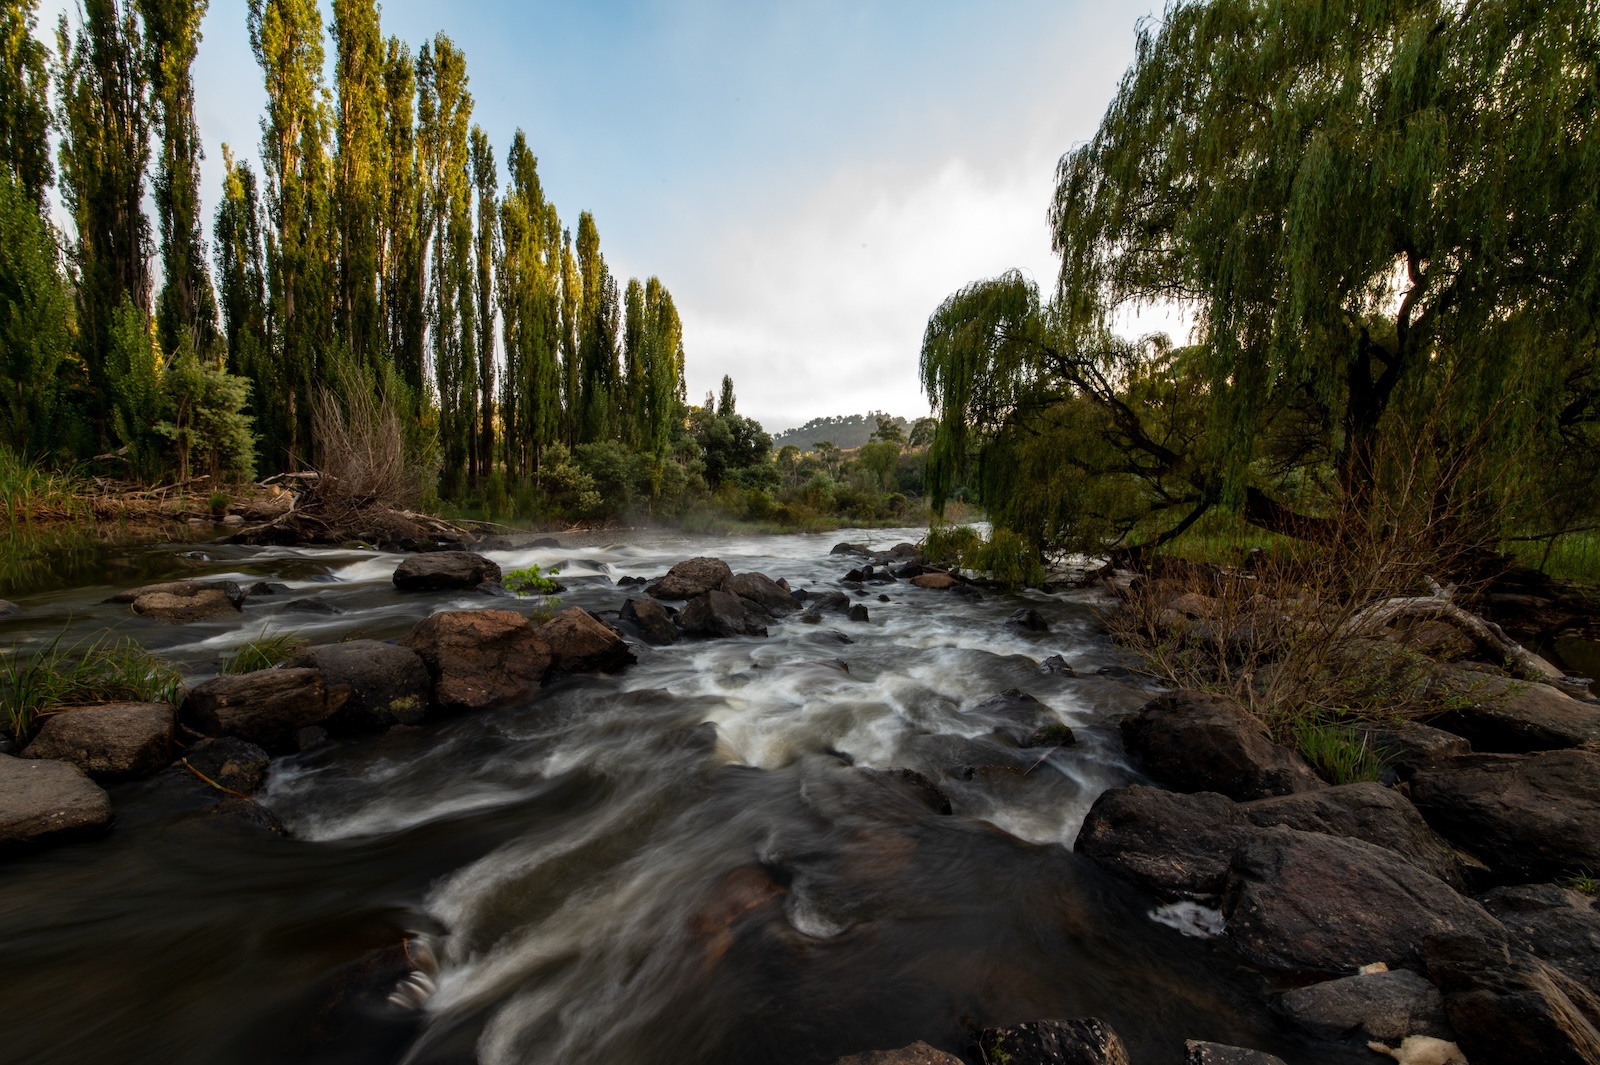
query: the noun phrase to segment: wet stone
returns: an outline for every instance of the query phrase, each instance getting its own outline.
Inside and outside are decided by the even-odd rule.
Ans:
[[[963,1065],[960,1058],[937,1049],[924,1042],[919,1041],[908,1046],[893,1050],[873,1050],[836,1059],[833,1065]]]
[[[1128,1053],[1114,1031],[1102,1020],[1088,1018],[1062,1021],[1050,1020],[1027,1022],[1006,1028],[991,1028],[980,1031],[976,1040],[979,1057],[983,1065],[1131,1065]]]
[[[1186,1042],[1184,1065],[1287,1065],[1282,1059],[1264,1052],[1209,1042],[1190,1040]]]
[[[1444,1016],[1442,995],[1430,981],[1412,971],[1399,969],[1393,971],[1365,973],[1287,991],[1275,1001],[1273,1008],[1297,1028],[1319,1039],[1338,1040],[1353,1036],[1397,1043],[1409,1035],[1424,1035],[1447,1039],[1454,1037]]]
[[[13,852],[91,835],[110,825],[113,815],[109,796],[76,766],[59,761],[22,759],[0,754],[0,853]]]

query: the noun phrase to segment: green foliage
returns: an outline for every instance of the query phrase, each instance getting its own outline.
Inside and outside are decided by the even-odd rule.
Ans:
[[[37,0],[7,0],[0,4],[0,169],[18,186],[37,209],[43,205],[44,191],[53,179],[49,138],[50,117],[48,50],[35,39]]]
[[[565,446],[556,443],[548,449],[540,472],[539,483],[545,502],[543,509],[557,513],[579,517],[586,517],[598,511],[603,502],[592,477],[575,463]]]
[[[1600,878],[1585,867],[1568,876],[1557,879],[1556,883],[1571,890],[1593,897],[1600,893]]]
[[[228,492],[219,489],[212,492],[208,498],[207,507],[215,514],[225,513],[233,501]]]
[[[505,574],[502,580],[502,586],[520,596],[525,596],[537,594],[548,595],[557,591],[560,586],[555,577],[558,571],[553,565],[546,571],[541,571],[540,567],[534,566],[528,568],[513,570]]]
[[[19,742],[31,736],[40,715],[56,708],[113,701],[162,701],[177,705],[182,681],[174,667],[131,641],[103,634],[63,647],[64,632],[39,651],[25,651],[14,645],[0,657],[0,722]]]
[[[971,525],[935,525],[930,528],[921,545],[922,554],[932,564],[944,567],[966,567],[983,545],[982,535]]]
[[[13,531],[20,525],[29,523],[36,517],[76,516],[82,508],[81,499],[85,489],[83,482],[71,473],[48,469],[37,462],[24,459],[0,442],[0,507]]]
[[[1324,779],[1336,785],[1380,780],[1386,769],[1386,762],[1372,746],[1368,737],[1348,727],[1311,718],[1301,718],[1292,722],[1291,731],[1293,746]]]
[[[59,422],[73,368],[69,351],[71,310],[69,291],[61,270],[55,234],[40,213],[37,202],[7,174],[0,171],[0,442],[21,454],[35,455],[55,451],[65,440]]]
[[[167,365],[161,379],[163,417],[153,425],[154,431],[175,445],[179,480],[188,480],[192,466],[204,468],[211,477],[234,481],[248,481],[254,477],[255,455],[250,416],[244,413],[250,383],[218,366],[204,364],[193,352],[187,331],[181,334],[183,347]]]
[[[970,568],[988,572],[992,579],[1013,590],[1023,587],[1036,587],[1044,583],[1044,572],[1037,548],[1017,534],[1002,528],[994,528],[988,541],[984,542],[971,554]]]
[[[298,655],[307,645],[306,641],[293,632],[271,632],[264,629],[260,636],[241,645],[223,663],[221,673],[228,675],[244,674],[271,668]]]

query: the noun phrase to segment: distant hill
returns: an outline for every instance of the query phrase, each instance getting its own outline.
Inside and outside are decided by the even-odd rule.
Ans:
[[[869,412],[865,414],[846,415],[813,419],[801,427],[774,434],[773,439],[774,451],[791,444],[805,451],[812,450],[816,442],[829,441],[841,449],[857,448],[867,443],[877,427],[876,417],[887,412]],[[912,424],[905,418],[895,416],[894,420],[908,435]]]

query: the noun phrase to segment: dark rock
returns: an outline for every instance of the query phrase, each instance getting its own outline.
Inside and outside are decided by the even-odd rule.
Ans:
[[[826,592],[812,596],[808,610],[819,614],[832,613],[843,615],[847,614],[852,604],[848,596],[839,592]]]
[[[696,557],[681,562],[673,566],[657,585],[650,589],[649,593],[656,598],[671,600],[688,600],[714,590],[720,590],[733,573],[723,560],[706,557]]]
[[[248,598],[264,597],[291,593],[291,588],[283,583],[259,581],[252,585],[246,592]]]
[[[570,607],[557,614],[554,618],[537,629],[536,634],[549,649],[552,673],[597,672],[617,672],[636,662],[636,658],[623,639],[613,630],[581,608]]]
[[[1592,988],[1600,988],[1600,903],[1594,898],[1554,884],[1533,884],[1497,888],[1480,897],[1480,901],[1508,930],[1513,945],[1564,972],[1568,977]]]
[[[848,619],[855,622],[869,622],[869,614],[866,606],[859,604],[853,604],[848,611]]]
[[[1299,988],[1283,993],[1272,1006],[1295,1027],[1319,1039],[1337,1040],[1355,1036],[1365,1039],[1399,1042],[1409,1035],[1422,1035],[1449,1040],[1454,1037],[1445,1018],[1441,993],[1426,979],[1407,969],[1356,975]]]
[[[917,545],[906,542],[902,542],[883,552],[878,552],[877,557],[883,561],[903,562],[921,558],[921,552]]]
[[[169,704],[124,702],[77,708],[46,716],[36,736],[22,752],[24,758],[49,759],[70,762],[95,779],[105,781],[130,779],[158,771],[171,761],[174,738],[174,712]]]
[[[23,612],[21,607],[14,603],[8,600],[0,599],[0,617],[8,617],[18,615]]]
[[[531,549],[560,549],[561,545],[558,538],[546,536],[533,539],[525,545]]]
[[[864,569],[859,568],[850,570],[844,576],[842,580],[847,583],[861,583],[869,576],[873,567],[869,566]]]
[[[658,646],[664,646],[676,643],[679,637],[679,632],[673,618],[673,611],[652,599],[628,599],[619,612],[620,619],[632,625],[646,643]]]
[[[1007,620],[1007,624],[1024,631],[1046,633],[1050,631],[1049,625],[1045,618],[1036,610],[1031,608],[1023,608],[1011,614]]]
[[[928,572],[928,568],[924,564],[916,562],[908,562],[891,571],[896,577],[904,579],[914,578]]]
[[[1406,721],[1393,723],[1369,723],[1356,726],[1357,731],[1366,738],[1372,750],[1397,771],[1402,779],[1409,779],[1419,768],[1432,762],[1471,753],[1471,743],[1462,736],[1415,722]]]
[[[994,733],[1006,737],[1019,746],[1027,746],[1031,738],[1047,726],[1059,723],[1050,709],[1031,695],[1019,689],[1009,689],[967,710],[966,715],[991,725]]]
[[[1326,786],[1297,753],[1271,741],[1261,721],[1228,698],[1194,691],[1179,691],[1156,698],[1119,725],[1124,744],[1135,763],[1160,782],[1181,791],[1214,791],[1240,801],[1312,790]]]
[[[864,544],[838,543],[830,551],[830,555],[851,555],[868,558],[873,557],[873,552]]]
[[[780,617],[797,612],[800,608],[789,591],[765,575],[758,573],[744,573],[731,576],[723,582],[722,590],[734,594],[761,611],[773,617]]]
[[[1074,677],[1079,676],[1076,672],[1064,659],[1061,655],[1057,654],[1048,657],[1039,663],[1038,670],[1041,674]]]
[[[616,580],[616,585],[620,587],[642,586],[648,583],[647,578],[632,576],[624,576]]]
[[[679,614],[679,625],[686,634],[705,637],[766,636],[767,630],[760,618],[751,611],[738,596],[719,590],[713,590],[697,596],[689,601]]]
[[[930,571],[912,578],[911,583],[916,587],[933,590],[946,590],[957,587],[960,582],[955,577],[948,573],[936,571]]]
[[[1464,884],[1462,869],[1451,848],[1428,827],[1413,805],[1395,791],[1375,783],[1363,782],[1243,803],[1239,810],[1251,823],[1261,827],[1280,826],[1362,840],[1394,851],[1426,872],[1458,888]]]
[[[319,670],[327,686],[347,688],[340,711],[326,722],[335,732],[380,731],[396,724],[416,724],[424,718],[429,702],[430,674],[419,655],[408,648],[372,640],[358,640],[310,648],[286,664]]]
[[[445,710],[479,709],[517,699],[529,698],[536,694],[551,668],[551,652],[526,617],[510,610],[441,611],[418,623],[399,643],[420,655],[432,679],[432,703]]]
[[[1229,943],[1248,961],[1263,968],[1293,972],[1351,973],[1367,964],[1380,961],[1392,967],[1420,964],[1423,941],[1430,936],[1465,933],[1504,943],[1505,931],[1483,908],[1390,851],[1364,841],[1280,828],[1265,828],[1248,835],[1234,852],[1223,905]]]
[[[1477,752],[1511,753],[1572,748],[1600,740],[1600,706],[1578,701],[1553,686],[1519,681],[1469,670],[1453,670],[1443,675],[1444,690],[1451,696],[1451,710],[1432,719],[1435,726],[1467,738]]]
[[[942,815],[952,815],[952,807],[949,799],[935,783],[921,773],[904,767],[889,769],[862,769],[860,772],[876,779],[892,783],[902,789],[935,813]]]
[[[1473,1065],[1593,1065],[1600,1060],[1600,1036],[1594,1021],[1600,1017],[1600,1004],[1590,992],[1531,955],[1508,949],[1504,942],[1458,934],[1433,937],[1426,944],[1428,973],[1443,993],[1445,1011],[1462,1050]]]
[[[205,738],[190,746],[180,760],[221,787],[246,795],[256,792],[264,783],[270,764],[270,757],[261,747],[235,737]]]
[[[313,613],[327,615],[336,615],[344,612],[323,600],[315,598],[301,598],[285,603],[283,609],[288,612]]]
[[[1021,746],[1031,748],[1074,746],[1077,738],[1069,726],[1055,721],[1044,725],[1034,731]]]
[[[14,852],[94,834],[110,825],[113,816],[109,796],[75,765],[51,760],[28,760],[0,754],[0,853]]]
[[[294,733],[305,726],[320,724],[339,710],[348,694],[344,689],[330,690],[317,670],[304,668],[273,668],[240,675],[221,675],[189,691],[179,713],[184,725],[205,736],[237,736],[270,750],[291,748]]]
[[[296,731],[294,738],[296,749],[300,751],[305,751],[326,743],[329,737],[328,731],[320,726],[309,726]]]
[[[839,1058],[833,1065],[963,1065],[961,1059],[935,1048],[924,1042],[919,1041],[908,1046],[893,1050],[874,1050]]]
[[[879,602],[886,603],[891,601],[890,597],[886,594],[880,594],[877,598]]]
[[[236,615],[245,597],[244,593],[235,582],[176,581],[146,586],[114,595],[106,602],[130,604],[133,612],[143,617],[174,623],[188,623],[211,620]]]
[[[1185,1045],[1184,1065],[1285,1065],[1282,1059],[1264,1052],[1209,1042],[1188,1040]]]
[[[450,551],[410,556],[394,572],[392,579],[395,586],[402,591],[434,591],[472,589],[487,583],[500,581],[503,575],[497,564],[481,555],[464,551]]]
[[[813,610],[807,610],[800,615],[799,620],[805,624],[820,624],[823,619],[820,613]]]
[[[981,1029],[976,1040],[979,1059],[984,1065],[1129,1065],[1129,1056],[1116,1034],[1105,1022],[1092,1018],[1063,1021],[1045,1020],[1028,1022],[1005,1028]]]
[[[1550,879],[1583,869],[1600,870],[1600,750],[1564,750],[1523,754],[1477,754],[1458,757],[1420,770],[1411,780],[1412,799],[1435,830],[1503,875],[1526,879]]]
[[[1225,890],[1232,854],[1250,829],[1235,802],[1215,793],[1184,794],[1138,785],[1104,791],[1091,806],[1077,837],[1074,849],[1107,870],[1161,894],[1181,896],[1217,896]]]

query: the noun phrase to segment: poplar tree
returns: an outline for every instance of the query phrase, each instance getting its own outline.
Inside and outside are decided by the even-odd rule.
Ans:
[[[554,206],[545,201],[535,158],[522,131],[517,130],[507,157],[508,183],[502,205],[498,288],[505,366],[501,406],[508,476],[518,477],[538,471],[544,446],[562,439],[560,258],[561,232]]]
[[[670,294],[657,277],[652,276],[645,284],[643,305],[644,325],[642,341],[642,359],[643,417],[639,447],[659,456],[666,453],[673,425],[682,407],[685,388],[681,321]]]
[[[571,230],[564,228],[562,236],[561,263],[561,366],[562,434],[569,449],[578,442],[580,397],[579,320],[584,303],[584,290],[577,260],[573,253]]]
[[[624,303],[624,324],[622,344],[622,387],[623,395],[621,425],[621,436],[630,447],[637,449],[647,420],[645,377],[645,340],[646,332],[643,287],[637,278],[630,278],[625,290]]]
[[[386,180],[388,166],[385,81],[388,58],[375,0],[334,0],[332,34],[335,44],[336,119],[333,194],[334,218],[337,229],[338,291],[336,326],[347,348],[360,360],[375,367],[385,359],[387,344],[385,317],[379,290],[380,248],[386,203]]]
[[[579,323],[578,441],[591,442],[605,439],[612,433],[618,405],[618,346],[620,327],[620,293],[600,250],[600,238],[592,214],[581,212],[577,240],[577,259],[582,288]]]
[[[227,144],[222,145],[225,168],[221,199],[215,217],[213,235],[224,335],[228,356],[228,370],[251,381],[251,406],[262,441],[260,450],[270,454],[287,454],[287,381],[283,378],[281,362],[272,357],[272,340],[268,331],[266,276],[261,210],[256,176],[245,162],[235,160]]]
[[[494,437],[495,362],[494,355],[495,278],[494,265],[497,257],[498,205],[498,175],[492,149],[486,133],[475,124],[471,131],[470,152],[476,207],[476,267],[474,283],[478,349],[478,387],[476,456],[474,465],[480,477],[487,477],[492,470],[495,456]]]
[[[37,0],[3,0],[0,4],[0,164],[42,212],[45,190],[54,180],[48,129],[50,125],[48,51],[33,35],[36,25]]]
[[[402,379],[419,402],[425,398],[426,249],[425,190],[420,179],[416,137],[416,66],[408,47],[394,37],[389,39],[386,51],[383,82],[385,179],[380,250],[383,307],[388,351]]]
[[[199,166],[204,153],[194,114],[195,96],[192,69],[201,37],[200,28],[209,0],[137,0],[143,23],[151,103],[160,128],[161,146],[154,187],[164,283],[157,299],[156,318],[161,346],[168,354],[178,351],[186,334],[195,353],[209,353],[217,337],[217,303],[208,266],[200,211]]]

